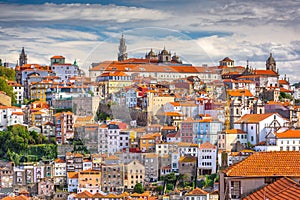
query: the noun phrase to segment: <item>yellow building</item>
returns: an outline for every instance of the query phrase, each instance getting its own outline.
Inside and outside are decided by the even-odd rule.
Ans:
[[[134,160],[129,163],[125,165],[125,171],[124,184],[124,188],[126,189],[133,190],[134,186],[138,183],[144,184],[145,174],[145,168],[143,164],[136,160]]]
[[[82,192],[86,190],[92,193],[93,194],[97,193],[101,191],[101,171],[88,169],[90,170],[86,170],[79,172],[78,177],[78,193]]]
[[[102,96],[106,97],[110,94],[115,93],[128,86],[132,85],[132,77],[123,72],[119,72],[115,71],[116,72],[110,72],[104,73],[99,76],[96,78],[96,82],[102,85]]]
[[[39,99],[41,101],[46,101],[46,93],[47,89],[51,87],[53,84],[53,82],[52,81],[44,80],[40,82],[35,82],[31,83],[30,88],[30,98],[33,99]]]
[[[148,99],[148,105],[147,109],[148,115],[148,120],[149,124],[152,124],[153,121],[158,120],[158,119],[157,115],[160,110],[162,114],[163,112],[163,107],[166,103],[173,102],[174,102],[175,97],[168,94],[160,93],[152,91],[150,91],[147,93]]]
[[[140,150],[143,152],[153,152],[155,151],[155,147],[157,142],[159,143],[161,140],[161,134],[159,133],[153,133],[155,134],[150,133],[140,137]]]

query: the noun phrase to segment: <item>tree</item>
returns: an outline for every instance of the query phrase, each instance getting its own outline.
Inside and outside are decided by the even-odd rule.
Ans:
[[[134,190],[133,191],[137,193],[142,194],[144,192],[144,188],[142,184],[141,183],[137,183],[134,187]]]
[[[7,96],[11,97],[11,104],[16,104],[16,96],[13,90],[13,87],[9,86],[7,82],[4,78],[0,77],[0,88],[1,88],[0,90],[6,93]]]
[[[16,74],[15,70],[9,68],[3,67],[5,66],[0,66],[0,76],[4,77],[6,79],[14,81],[15,79]]]
[[[156,187],[156,191],[160,194],[161,194],[163,190],[163,186],[161,185],[160,185]]]

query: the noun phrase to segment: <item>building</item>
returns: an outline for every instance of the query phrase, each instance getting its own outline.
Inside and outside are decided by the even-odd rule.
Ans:
[[[248,138],[247,134],[245,131],[238,129],[229,129],[231,130],[226,130],[221,132],[218,136],[218,148],[222,150],[229,151],[237,151],[241,150],[247,146]]]
[[[206,142],[204,143],[199,145],[198,156],[198,170],[200,175],[204,175],[209,174],[216,173],[217,167],[217,147],[208,142]]]
[[[53,172],[54,182],[55,185],[62,185],[66,183],[66,177],[67,173],[66,166],[66,162],[60,158],[57,158],[54,162]]]
[[[23,46],[22,49],[21,53],[19,57],[19,66],[23,66],[23,65],[27,64],[27,54],[25,54],[25,50]]]
[[[79,172],[67,172],[67,178],[68,192],[71,192],[69,193],[73,192],[77,193],[78,185],[78,176]]]
[[[127,190],[132,190],[132,192],[134,187],[137,183],[141,183],[143,185],[144,185],[145,175],[145,166],[142,164],[137,160],[134,160],[128,163],[129,164],[124,165],[125,170],[124,179],[124,189]]]
[[[74,136],[74,125],[75,121],[74,118],[74,114],[71,112],[60,112],[62,113],[57,113],[53,115],[53,120],[55,128],[55,132],[56,140],[57,144],[64,144],[66,143],[68,139],[72,139]]]
[[[248,143],[249,142],[253,145],[255,145],[263,141],[268,143],[268,145],[275,145],[275,137],[274,132],[278,130],[278,129],[287,125],[288,125],[288,120],[282,117],[277,113],[267,113],[265,114],[246,114],[239,119],[239,120],[235,122],[234,127],[234,128],[243,130],[243,131],[247,132]]]
[[[43,178],[45,179],[41,179],[38,183],[38,195],[40,196],[49,198],[52,197],[55,191],[54,189],[54,185],[53,180],[48,178]]]
[[[270,184],[267,184],[262,188],[255,191],[243,198],[242,200],[248,200],[267,199],[286,199],[295,200],[299,199],[300,195],[300,184],[293,180],[287,177],[284,177]]]
[[[149,133],[140,137],[140,143],[139,141],[140,150],[143,152],[155,152],[155,149],[156,143],[161,141],[161,134],[159,133]]]
[[[14,81],[8,81],[8,85],[12,86],[13,88],[13,92],[15,93],[16,97],[17,104],[22,105],[24,101],[24,86]]]
[[[159,164],[158,155],[154,153],[144,153],[142,157],[143,164],[145,167],[145,182],[154,182],[158,180],[159,174]]]
[[[300,130],[296,129],[297,130],[290,129],[288,129],[280,133],[279,131],[275,133],[276,137],[276,145],[280,151],[300,151]]]
[[[87,191],[93,194],[99,193],[101,190],[101,171],[94,170],[88,169],[90,170],[86,170],[78,172],[78,186],[77,193],[80,193],[84,191]]]
[[[179,174],[183,174],[187,175],[187,181],[192,181],[194,180],[196,176],[197,166],[197,157],[195,157],[188,155],[189,156],[184,156],[180,157],[179,162]]]
[[[220,200],[231,199],[242,199],[242,197],[250,193],[267,185],[271,184],[277,180],[283,177],[288,177],[294,181],[299,182],[300,178],[300,151],[273,151],[271,152],[257,152],[251,155],[247,158],[235,164],[220,172]]]
[[[189,192],[184,195],[184,200],[207,200],[211,199],[209,197],[209,193],[199,188],[197,188],[193,189],[193,190]]]
[[[21,108],[13,106],[1,106],[0,104],[0,130],[6,129],[7,126],[18,125],[23,125],[24,123],[24,114]]]
[[[121,193],[124,189],[124,183],[125,179],[124,174],[124,165],[122,164],[118,164],[115,159],[111,160],[111,158],[107,158],[106,161],[108,160],[112,161],[111,164],[107,164],[102,166],[102,170],[101,184],[102,190],[103,192],[116,193]]]

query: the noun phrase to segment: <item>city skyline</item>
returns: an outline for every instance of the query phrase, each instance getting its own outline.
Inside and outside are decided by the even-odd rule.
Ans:
[[[81,0],[53,1],[49,2],[43,1],[1,1],[0,12],[0,20],[1,34],[0,51],[3,62],[16,62],[23,46],[28,56],[28,63],[49,64],[51,55],[64,55],[68,63],[76,60],[78,64],[86,70],[91,63],[107,60],[117,60],[118,44],[122,33],[124,33],[127,43],[128,57],[141,57],[152,48],[157,52],[165,47],[182,58],[184,62],[199,65],[205,64],[212,65],[218,65],[218,61],[228,56],[234,60],[236,65],[246,66],[247,60],[252,68],[265,68],[265,62],[271,52],[277,62],[277,66],[282,77],[286,74],[292,82],[298,82],[297,78],[300,74],[297,69],[300,63],[298,44],[300,40],[297,34],[299,28],[299,2],[295,1],[282,2],[278,1],[265,2],[253,1],[243,1],[235,2],[219,1],[215,2],[197,1],[178,2],[174,1],[88,1]]]

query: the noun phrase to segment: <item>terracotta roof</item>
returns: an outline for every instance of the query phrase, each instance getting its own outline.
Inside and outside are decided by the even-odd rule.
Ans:
[[[185,142],[179,142],[176,144],[180,147],[198,147],[198,144],[191,143]]]
[[[158,158],[158,155],[155,153],[147,153],[145,156],[145,158]]]
[[[289,129],[283,132],[278,133],[278,132],[274,134],[278,137],[276,138],[300,138],[300,130],[295,130]]]
[[[66,162],[62,159],[60,158],[58,158],[53,162],[58,163],[64,163]]]
[[[254,70],[254,73],[257,75],[264,75],[273,76],[277,76],[278,75],[275,71],[271,70]]]
[[[283,84],[284,86],[284,84],[289,85],[289,82],[288,81],[283,79],[284,80],[279,80],[279,82],[278,80],[279,84]]]
[[[206,142],[204,143],[199,145],[199,148],[202,149],[216,149],[216,146],[210,143],[210,142]]]
[[[243,199],[244,200],[262,200],[266,199],[273,200],[281,200],[285,199],[292,200],[299,200],[300,198],[300,184],[289,178],[285,177],[282,178],[252,193]]]
[[[167,116],[176,116],[177,117],[182,116],[184,115],[177,112],[165,112],[164,114]]]
[[[186,196],[191,196],[202,195],[206,195],[209,193],[199,188],[196,188],[194,189],[185,195]]]
[[[227,176],[238,176],[251,177],[274,176],[290,176],[288,177],[296,176],[300,177],[300,151],[272,151],[270,152],[257,152],[251,155],[247,158],[229,167],[223,171]]]
[[[225,133],[228,134],[245,134],[247,133],[240,129],[231,129],[229,130],[225,130]]]
[[[8,196],[1,199],[3,200],[29,200],[30,198],[23,195],[19,195],[21,196],[14,196],[16,197]]]
[[[51,57],[51,59],[64,59],[65,57],[58,55],[54,55],[56,56]]]
[[[110,156],[104,159],[107,160],[119,160],[119,158],[117,156],[113,155]]]
[[[179,162],[186,162],[184,163],[189,162],[196,162],[197,160],[197,158],[192,156],[182,156],[181,158],[180,156]]]
[[[75,194],[75,198],[92,198],[93,196],[94,195],[89,192],[85,190],[85,191],[82,192],[76,195]]]
[[[68,172],[68,177],[69,179],[78,178],[78,172]]]
[[[236,123],[258,123],[267,118],[273,115],[275,113],[267,113],[263,114],[246,114],[240,118],[240,119],[235,122]]]
[[[162,130],[176,130],[177,127],[175,126],[164,126],[163,125]]]
[[[237,90],[228,90],[228,94],[231,96],[239,96],[239,97],[243,96],[248,97],[252,97],[253,95],[249,90],[245,89],[241,89]]]

